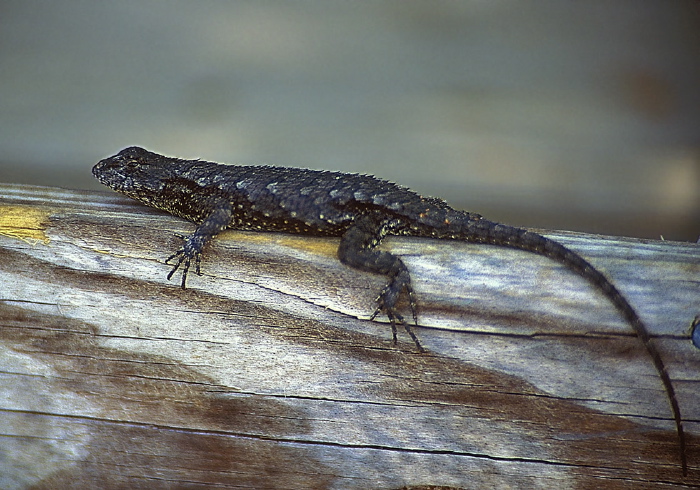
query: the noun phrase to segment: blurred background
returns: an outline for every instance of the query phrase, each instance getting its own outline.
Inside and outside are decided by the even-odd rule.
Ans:
[[[443,197],[453,205],[514,225],[691,241],[700,237],[700,3],[696,0],[591,0],[575,2],[557,0],[369,1],[186,1],[52,2],[29,0],[0,3],[0,182],[99,189],[89,170],[95,162],[133,144],[172,156],[232,163],[285,165],[370,173],[407,185],[423,194]]]

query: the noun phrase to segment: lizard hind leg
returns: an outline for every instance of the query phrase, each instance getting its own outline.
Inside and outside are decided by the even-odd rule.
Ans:
[[[417,326],[417,313],[415,297],[411,284],[409,272],[402,260],[397,256],[387,252],[379,251],[375,249],[383,237],[385,229],[380,220],[374,219],[370,216],[361,216],[346,232],[343,236],[338,251],[338,257],[341,262],[356,269],[388,276],[389,281],[377,298],[377,307],[369,320],[373,320],[380,312],[386,313],[391,323],[394,344],[397,344],[397,323],[403,325],[406,331],[414,342],[420,352],[425,352],[410,326],[396,309],[396,305],[403,290],[407,292],[414,322]]]

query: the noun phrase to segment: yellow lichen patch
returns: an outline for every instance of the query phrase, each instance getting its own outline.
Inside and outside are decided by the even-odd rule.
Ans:
[[[285,237],[278,240],[280,244],[320,255],[324,255],[334,257],[337,255],[338,243],[330,240],[314,238],[315,239],[303,239],[304,237]],[[300,240],[295,240],[292,238],[303,238]]]
[[[321,255],[325,255],[335,257],[337,253],[338,242],[329,239],[299,235],[293,235],[270,233],[253,232],[233,230],[229,230],[220,234],[216,239],[229,239],[238,240],[245,239],[246,241],[258,243],[276,243],[276,244]]]
[[[49,239],[44,232],[48,218],[48,213],[47,211],[28,206],[6,206],[0,206],[0,235],[23,240],[33,244],[41,242],[45,244],[49,243]]]

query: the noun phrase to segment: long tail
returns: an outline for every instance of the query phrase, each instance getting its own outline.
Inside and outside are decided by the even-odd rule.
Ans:
[[[612,283],[592,265],[577,253],[554,241],[536,233],[523,229],[490,222],[472,215],[472,219],[465,223],[460,238],[473,242],[484,243],[520,249],[551,258],[564,264],[602,290],[632,326],[651,357],[665,388],[675,420],[679,442],[681,464],[684,476],[687,475],[686,445],[680,409],[672,382],[661,357],[652,341],[646,326],[631,305]]]

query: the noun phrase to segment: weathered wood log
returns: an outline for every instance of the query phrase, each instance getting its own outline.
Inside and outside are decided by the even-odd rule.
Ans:
[[[700,351],[690,342],[690,323],[700,311],[700,245],[604,237],[565,232],[545,233],[579,252],[607,274],[644,318],[674,381],[688,437],[689,476],[681,475],[676,434],[666,393],[641,342],[603,294],[560,264],[526,252],[444,240],[388,238],[383,246],[402,256],[411,272],[419,304],[419,326],[414,329],[428,352],[420,355],[404,331],[394,347],[389,324],[368,320],[384,279],[343,267],[334,256],[339,240],[267,233],[224,232],[206,249],[201,277],[191,273],[187,291],[165,278],[170,268],[162,261],[181,245],[175,233],[189,233],[194,225],[111,194],[2,184],[0,197],[0,488],[168,487],[247,486],[256,488],[545,487],[638,487],[657,483],[700,484]]]

